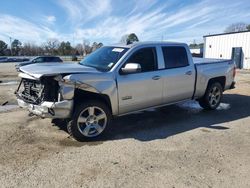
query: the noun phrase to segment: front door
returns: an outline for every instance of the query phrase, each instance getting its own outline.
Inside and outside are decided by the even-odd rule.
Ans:
[[[141,65],[141,72],[129,74],[125,74],[125,75],[120,72],[117,77],[118,91],[119,113],[122,114],[158,105],[162,103],[162,91],[163,81],[161,77],[161,73],[158,69],[157,57],[155,48],[151,47],[149,48],[143,48],[138,50],[132,54],[123,66],[123,67],[128,63],[137,63]]]

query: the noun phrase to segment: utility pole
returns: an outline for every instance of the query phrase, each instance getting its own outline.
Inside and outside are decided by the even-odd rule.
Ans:
[[[75,45],[75,33],[73,33],[73,36],[72,47]]]
[[[72,46],[73,48],[75,41],[75,33],[73,33],[73,37]],[[71,54],[73,57],[73,50],[71,50]]]
[[[10,43],[10,54],[12,57],[12,37],[9,37]]]

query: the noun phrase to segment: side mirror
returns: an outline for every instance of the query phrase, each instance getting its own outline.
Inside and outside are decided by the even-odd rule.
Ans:
[[[137,63],[127,63],[124,68],[121,69],[122,73],[126,74],[133,73],[141,72],[141,65]]]

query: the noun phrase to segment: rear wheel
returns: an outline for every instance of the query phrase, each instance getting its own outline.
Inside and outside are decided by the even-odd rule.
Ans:
[[[74,112],[72,121],[69,122],[67,128],[70,135],[74,138],[79,141],[83,141],[94,140],[101,137],[106,131],[108,129],[111,119],[111,113],[109,109],[104,103],[97,101],[90,101],[85,103],[84,103],[77,106],[75,112]]]
[[[209,84],[205,94],[199,101],[200,106],[205,109],[209,110],[213,110],[217,108],[220,104],[222,98],[222,94],[223,92],[221,84],[219,82],[215,82],[210,84]]]

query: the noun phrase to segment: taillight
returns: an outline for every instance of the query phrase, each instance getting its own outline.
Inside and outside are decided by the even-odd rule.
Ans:
[[[233,77],[237,76],[236,75],[236,66],[234,66],[233,71]]]

